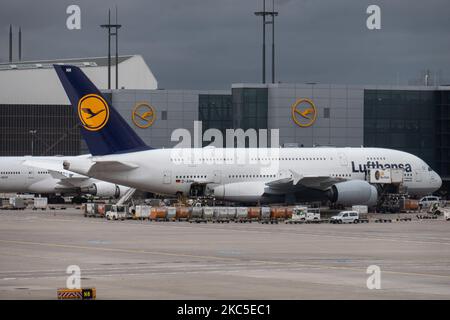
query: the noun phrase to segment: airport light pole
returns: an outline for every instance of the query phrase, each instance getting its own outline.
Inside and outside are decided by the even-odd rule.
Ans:
[[[119,88],[118,83],[118,29],[122,26],[118,24],[118,9],[116,5],[116,24],[112,26],[116,27],[115,28],[115,32],[111,35],[114,35],[115,37],[115,62],[116,66],[115,73],[116,78],[115,76],[116,82],[115,80],[116,85],[116,89],[118,89]]]
[[[12,25],[10,25],[9,32],[9,63],[12,63],[13,58],[12,55],[13,54],[12,49],[13,34],[12,33]]]
[[[275,16],[278,16],[278,12],[274,12],[274,0],[272,2],[272,11],[266,11],[266,0],[263,0],[263,11],[255,12],[254,15],[262,17],[263,21],[263,34],[262,57],[262,83],[266,83],[266,24],[272,24],[272,83],[275,83],[275,25]],[[266,16],[271,16],[271,20],[267,21]]]
[[[22,36],[21,27],[19,27],[18,40],[18,60],[21,61],[22,59]]]
[[[276,0],[272,0],[272,15],[271,13],[272,19],[271,23],[272,25],[272,83],[275,83],[275,16],[279,15],[278,14],[278,12],[275,12],[274,9],[274,1]]]
[[[103,28],[107,28],[108,30],[108,89],[111,89],[111,44],[110,46],[111,38],[111,28],[110,13],[110,9],[108,9],[108,24],[104,24],[100,26]]]
[[[262,83],[266,83],[266,69],[265,71],[266,65],[266,60],[265,62],[266,56],[265,58],[266,51],[265,47],[266,33],[265,35],[266,27],[266,15],[265,4],[266,0],[263,0],[263,11],[261,11],[253,13],[257,16],[262,16],[263,22],[263,35],[262,54]]]
[[[117,6],[116,8],[116,22],[115,24],[111,24],[111,11],[109,8],[108,13],[108,24],[104,24],[100,26],[103,28],[107,28],[108,30],[108,89],[111,89],[111,36],[115,36],[116,54],[115,52],[116,74],[116,89],[118,89],[118,30],[123,25],[117,24]],[[110,29],[114,29],[113,33]]]

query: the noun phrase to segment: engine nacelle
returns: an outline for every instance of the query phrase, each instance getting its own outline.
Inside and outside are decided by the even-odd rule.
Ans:
[[[376,205],[378,197],[378,192],[376,188],[372,185],[365,181],[361,180],[351,180],[349,181],[343,182],[333,185],[329,191],[329,197],[331,201],[335,203],[340,204],[347,206],[356,205],[364,205],[371,206]]]
[[[221,185],[214,187],[213,192],[214,196],[219,199],[227,200],[231,201],[250,202],[255,202],[259,201],[265,192],[266,186],[264,182],[240,182]]]
[[[82,192],[88,193],[94,196],[97,196],[103,198],[117,198],[122,194],[121,190],[122,191],[120,187],[124,188],[126,187],[116,185],[116,184],[105,182],[98,182],[94,183],[90,186],[88,188],[82,189]]]
[[[119,189],[119,193],[116,197],[118,198],[123,196],[123,195],[131,188],[127,187],[121,185],[117,185],[118,189]]]

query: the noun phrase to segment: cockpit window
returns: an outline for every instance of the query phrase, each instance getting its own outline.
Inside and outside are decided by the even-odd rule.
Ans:
[[[428,167],[428,171],[430,172],[433,171],[431,167]]]

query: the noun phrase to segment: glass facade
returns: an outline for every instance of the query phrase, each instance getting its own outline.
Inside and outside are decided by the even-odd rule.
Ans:
[[[436,119],[435,123],[436,155],[436,168],[438,173],[450,180],[450,91],[439,91],[437,97]]]
[[[397,149],[417,155],[426,162],[441,175],[448,175],[449,157],[448,149],[449,113],[449,97],[448,92],[425,90],[364,90],[364,145],[368,147],[381,147]],[[442,116],[447,115],[447,120],[443,120]]]
[[[268,124],[267,120],[268,108],[268,93],[267,88],[232,88],[232,95],[216,94],[199,94],[199,120],[202,121],[203,128],[203,132],[211,128],[215,128],[220,130],[225,138],[226,136],[226,129],[233,129],[240,128],[244,130],[251,129],[267,129]],[[208,145],[210,142],[204,142],[204,145]]]
[[[20,156],[29,155],[42,156],[65,155],[79,155],[81,136],[77,120],[70,106],[64,105],[0,105],[0,156]]]
[[[268,92],[267,88],[232,88],[233,106],[233,124],[234,128],[241,128],[245,130],[252,128],[256,130],[261,129],[268,129]]]
[[[199,94],[199,121],[202,121],[202,126],[203,132],[211,128],[215,128],[220,130],[225,137],[225,130],[228,129],[233,128],[233,121],[232,112],[233,112],[231,95],[213,94]],[[203,141],[204,145],[208,145],[211,142],[204,142]]]

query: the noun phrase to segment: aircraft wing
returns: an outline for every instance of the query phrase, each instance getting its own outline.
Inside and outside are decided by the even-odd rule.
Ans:
[[[95,172],[116,171],[127,171],[132,170],[138,168],[138,166],[132,163],[114,160],[94,160],[94,164],[89,168],[88,174],[94,174]]]
[[[336,183],[345,181],[345,179],[326,176],[307,176],[300,180],[299,183],[300,184],[306,187],[314,189],[322,190],[326,190]]]
[[[56,160],[27,159],[21,163],[25,166],[31,167],[48,171],[51,176],[55,179],[60,180],[57,184],[66,187],[71,187],[78,186],[82,182],[90,178],[80,174],[69,171],[63,169],[62,161]]]
[[[80,184],[83,185],[83,182],[88,180],[90,178],[86,177],[82,177],[84,178],[70,178],[60,179],[56,186],[62,186],[62,189],[69,188],[75,188],[80,187]]]
[[[300,186],[313,189],[322,190],[322,191],[326,190],[333,185],[339,182],[345,181],[345,179],[327,176],[316,176],[310,175],[304,176],[294,171],[290,170],[291,174],[290,176],[276,180],[266,183],[266,185],[275,190],[280,190],[291,189]]]
[[[68,171],[63,168],[62,161],[43,160],[39,159],[27,159],[21,163],[26,166],[32,167],[49,171],[50,174],[53,178],[63,180],[67,179],[80,180],[84,180],[89,179],[88,177]]]
[[[58,161],[45,160],[35,159],[27,159],[22,162],[23,165],[32,167],[42,169],[57,171],[62,171],[63,169],[62,162]]]

